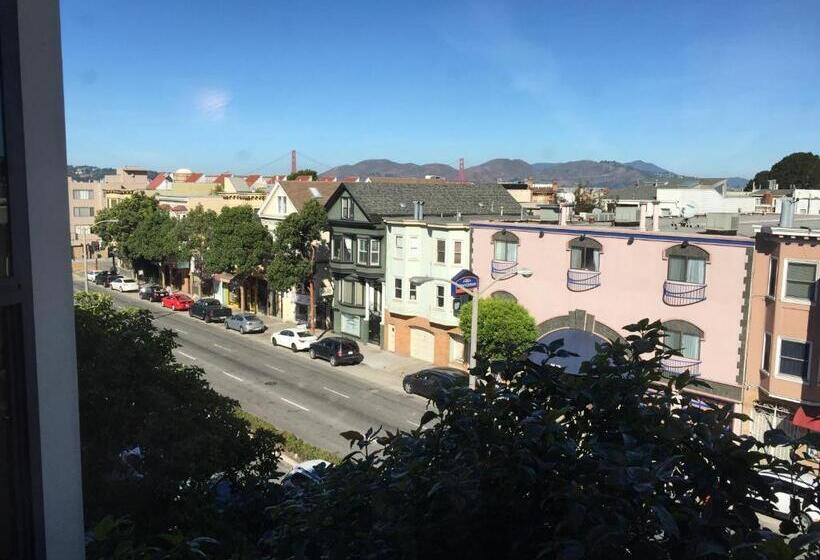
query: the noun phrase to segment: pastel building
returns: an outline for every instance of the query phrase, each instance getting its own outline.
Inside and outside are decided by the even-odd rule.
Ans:
[[[696,390],[706,402],[735,403],[739,411],[743,397],[748,294],[754,241],[750,238],[692,233],[645,231],[614,227],[552,226],[531,222],[472,222],[472,271],[479,276],[484,296],[516,299],[534,316],[544,343],[563,338],[567,348],[579,354],[579,358],[563,360],[568,372],[576,372],[581,361],[594,353],[596,342],[609,341],[628,334],[622,328],[643,318],[663,321],[668,345],[680,349],[681,356],[669,360],[663,365],[672,374],[688,371],[709,383],[711,388]],[[519,275],[493,284],[493,275],[525,267],[534,273],[529,279]]]
[[[810,431],[820,431],[820,297],[818,283],[820,276],[820,229],[781,226],[757,226],[753,279],[750,302],[750,331],[747,358],[747,377],[751,390],[743,411],[752,417],[751,432],[760,439],[767,429],[778,428],[796,438]],[[807,449],[807,455],[820,463],[820,454],[817,449]],[[787,449],[772,448],[770,452],[787,459]]]

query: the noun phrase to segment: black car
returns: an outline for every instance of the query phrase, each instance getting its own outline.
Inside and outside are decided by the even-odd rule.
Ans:
[[[95,276],[94,283],[100,285],[106,286],[110,285],[110,281],[115,277],[119,276],[117,273],[109,271],[102,271]]]
[[[324,359],[329,361],[331,366],[335,366],[345,364],[357,364],[363,362],[363,357],[356,342],[347,338],[337,337],[325,337],[311,344],[309,348],[309,354],[312,359],[319,358]]]
[[[444,390],[448,390],[454,387],[468,385],[468,377],[463,371],[453,368],[442,367],[436,368],[425,369],[415,373],[406,375],[403,381],[404,390],[409,394],[416,394],[429,399],[435,398],[440,391]]]
[[[168,295],[168,291],[156,284],[151,284],[140,287],[139,294],[140,299],[147,300],[153,302],[159,302]]]
[[[189,309],[189,315],[203,320],[207,323],[215,321],[223,321],[228,317],[232,315],[232,310],[224,306],[217,300],[213,298],[202,298],[195,302]]]

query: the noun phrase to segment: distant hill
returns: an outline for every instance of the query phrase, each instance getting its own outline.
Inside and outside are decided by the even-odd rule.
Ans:
[[[102,180],[105,175],[114,175],[117,169],[111,168],[102,168],[90,165],[67,165],[67,176],[77,181],[86,182],[98,181]],[[154,178],[158,172],[149,170],[147,173],[149,180]]]
[[[493,159],[478,165],[465,168],[465,178],[470,181],[479,182],[494,182],[499,179],[512,180],[525,180],[529,178],[542,182],[556,182],[565,186],[584,184],[617,188],[633,185],[638,181],[650,180],[659,176],[679,176],[655,164],[639,160],[629,162],[580,160],[560,163],[531,163],[518,159]],[[353,165],[344,165],[327,170],[322,176],[339,177],[351,176],[366,177],[422,177],[426,175],[436,175],[449,179],[457,178],[457,170],[450,165],[437,163],[420,165],[412,163],[397,163],[386,159],[363,160]]]

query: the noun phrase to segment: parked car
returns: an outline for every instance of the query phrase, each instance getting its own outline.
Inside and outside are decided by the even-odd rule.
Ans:
[[[123,278],[121,275],[117,274],[112,274],[106,276],[103,282],[103,286],[107,288],[111,288],[111,283],[118,279]]]
[[[109,271],[100,271],[94,278],[94,283],[98,285],[104,285],[107,279],[112,276],[117,276],[116,273]]]
[[[429,399],[435,398],[441,390],[448,390],[454,387],[468,385],[468,376],[462,371],[454,368],[442,367],[421,370],[415,373],[406,375],[403,381],[404,390],[409,394],[416,394]]]
[[[136,280],[129,278],[120,277],[111,281],[110,286],[113,290],[124,292],[135,292],[139,291],[139,286]]]
[[[225,318],[225,328],[237,330],[242,334],[250,333],[263,332],[267,329],[266,325],[254,314],[250,313],[238,313]]]
[[[139,294],[140,299],[147,300],[153,302],[159,302],[168,295],[168,291],[156,284],[150,284],[140,287]]]
[[[190,297],[185,294],[179,293],[175,293],[166,296],[161,300],[162,306],[177,311],[186,311],[193,305],[194,301]]]
[[[195,302],[189,309],[189,315],[203,320],[207,323],[215,321],[222,321],[232,315],[232,310],[228,307],[223,306],[219,301],[213,298],[202,298]]]
[[[293,352],[307,350],[311,344],[317,341],[317,337],[303,328],[285,329],[271,335],[271,341],[274,346],[282,346],[290,348]]]
[[[775,492],[773,503],[775,516],[781,519],[790,519],[796,524],[805,530],[820,523],[820,508],[818,504],[818,478],[808,473],[796,478],[783,473],[771,471],[760,471],[761,475],[770,485]],[[790,509],[790,502],[794,499],[798,500],[801,513],[792,517]],[[766,504],[759,498],[753,501],[753,507],[763,513],[767,513]]]
[[[292,468],[282,479],[283,490],[289,495],[294,496],[299,496],[309,487],[320,483],[326,470],[332,466],[328,461],[317,459],[300,462]]]
[[[97,275],[104,271],[96,270],[92,270],[87,272],[86,276],[88,281],[93,283],[96,279]]]
[[[320,358],[329,361],[331,366],[347,364],[357,364],[363,362],[363,357],[356,342],[346,338],[332,336],[317,340],[310,345],[309,350],[309,354],[312,359]]]

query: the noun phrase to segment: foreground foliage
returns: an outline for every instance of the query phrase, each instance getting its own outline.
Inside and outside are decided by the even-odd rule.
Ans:
[[[661,324],[644,322],[628,327],[634,335],[605,349],[584,368],[584,376],[565,376],[553,366],[509,361],[500,381],[487,376],[477,391],[462,389],[440,396],[435,403],[437,410],[426,413],[419,429],[409,433],[345,433],[357,449],[310,492],[273,509],[274,530],[266,542],[274,558],[526,558],[591,559],[790,558],[815,553],[819,533],[800,535],[790,521],[781,528],[793,537],[790,541],[761,528],[751,506],[751,493],[770,499],[773,492],[757,472],[767,459],[769,468],[784,469],[788,466],[768,458],[755,440],[734,435],[727,427],[738,416],[729,409],[704,410],[694,406],[683,390],[699,383],[684,375],[668,382],[661,377],[660,360],[669,353],[662,343]],[[540,350],[547,354],[560,352],[557,344]],[[783,438],[782,431],[768,437]]]

